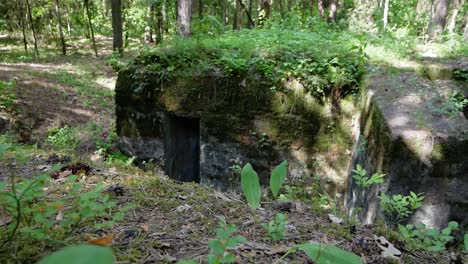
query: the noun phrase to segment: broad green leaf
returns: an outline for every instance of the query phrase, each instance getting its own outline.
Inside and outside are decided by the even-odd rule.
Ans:
[[[317,243],[307,243],[299,246],[300,250],[304,251],[307,256],[318,264],[335,264],[339,263],[356,264],[362,264],[360,257],[354,254],[341,249],[335,246]]]
[[[194,260],[180,260],[176,263],[179,264],[197,264],[199,263]]]
[[[223,254],[225,250],[225,247],[219,240],[213,239],[209,241],[209,247],[213,253],[218,254],[218,255]]]
[[[9,144],[0,144],[0,154],[4,152],[10,148],[12,146]]]
[[[257,174],[248,162],[243,168],[241,172],[241,183],[242,189],[248,203],[252,210],[256,210],[260,203],[261,191],[260,186],[259,179]]]
[[[467,251],[468,251],[468,234],[465,234],[464,237],[464,250]]]
[[[227,254],[221,259],[221,263],[233,263],[235,261],[236,257],[233,253],[229,253]]]
[[[71,264],[88,264],[92,263],[107,264],[112,264],[114,260],[113,254],[111,249],[106,247],[99,246],[93,245],[78,245],[76,246],[71,246],[67,247],[55,252],[39,261],[38,264],[60,264],[64,263]]]
[[[246,238],[240,235],[237,236],[233,238],[228,239],[226,243],[226,248],[231,248],[235,247],[241,243],[243,243],[247,241]]]
[[[270,188],[272,193],[275,198],[277,198],[280,189],[285,179],[287,172],[287,161],[285,160],[279,165],[274,169],[270,178]]]

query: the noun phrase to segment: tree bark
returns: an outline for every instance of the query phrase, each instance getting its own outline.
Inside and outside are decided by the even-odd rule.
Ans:
[[[122,34],[123,32],[122,23],[121,0],[111,0],[112,17],[113,39],[113,51],[118,51],[121,55],[123,52],[123,39]]]
[[[325,15],[324,10],[325,12],[324,7],[324,0],[318,0],[318,9],[320,18],[323,19],[324,17],[324,13]]]
[[[55,10],[58,22],[59,32],[61,42],[62,50],[62,54],[65,55],[66,55],[66,45],[63,30],[62,26],[62,22],[60,13],[59,4],[59,0],[55,0]]]
[[[338,4],[337,0],[330,0],[330,4],[329,13],[328,22],[332,22],[335,21],[337,12]]]
[[[238,30],[239,28],[239,22],[238,24],[239,16],[239,1],[235,0],[234,5],[235,5],[234,10],[232,22],[233,24],[233,30]]]
[[[431,39],[435,39],[439,37],[442,33],[445,27],[448,12],[448,8],[450,3],[450,0],[439,0],[434,12],[434,14],[431,22],[429,26],[429,35]]]
[[[454,6],[452,12],[451,19],[450,17],[449,23],[447,27],[450,34],[453,34],[454,32],[455,27],[456,23],[456,18],[459,12],[461,6],[463,6],[464,2],[464,0],[454,0]]]
[[[23,42],[25,51],[26,53],[28,50],[27,40],[26,33],[24,17],[24,12],[21,2],[20,4],[20,0],[17,0],[16,2],[18,7],[20,22],[20,24],[22,31]]]
[[[93,49],[96,57],[98,57],[98,54],[95,39],[94,33],[94,29],[92,23],[91,16],[89,8],[89,0],[84,0],[84,3],[87,15],[89,27],[91,33],[91,37],[93,45]]]
[[[465,18],[465,25],[463,37],[464,41],[468,41],[468,16],[466,17]]]
[[[190,28],[192,9],[192,0],[178,0],[178,12],[177,16],[178,28],[178,34],[182,37],[189,37],[191,34]]]
[[[33,36],[34,44],[34,48],[36,57],[40,56],[39,55],[39,51],[38,51],[36,35],[34,24],[31,12],[31,7],[29,1],[30,0],[26,0],[27,10],[29,20]]]
[[[389,5],[389,0],[385,0],[384,8],[383,21],[383,28],[386,29],[388,22]]]

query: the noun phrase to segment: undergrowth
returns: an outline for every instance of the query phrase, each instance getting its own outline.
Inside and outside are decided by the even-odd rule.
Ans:
[[[282,83],[291,77],[296,78],[304,84],[309,92],[315,95],[329,94],[332,89],[340,89],[345,92],[357,89],[359,80],[364,71],[365,56],[362,48],[363,44],[358,36],[348,32],[330,31],[325,32],[295,31],[284,29],[258,29],[254,30],[244,30],[227,32],[217,37],[204,36],[199,38],[185,39],[177,39],[160,47],[145,50],[135,60],[134,64],[143,65],[149,70],[157,74],[161,81],[179,77],[201,76],[212,75],[218,76],[217,72],[221,71],[224,78],[244,76],[248,72],[255,71],[260,73],[271,85],[272,89],[281,89]]]

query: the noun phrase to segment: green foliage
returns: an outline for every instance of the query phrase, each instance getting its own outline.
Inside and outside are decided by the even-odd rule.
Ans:
[[[468,234],[464,234],[464,251],[467,252],[468,252]]]
[[[287,218],[284,214],[278,213],[275,220],[271,221],[267,224],[262,222],[261,226],[265,228],[265,229],[268,233],[269,237],[266,238],[266,240],[270,240],[277,241],[282,239],[283,238],[286,231],[286,226],[288,223]]]
[[[279,165],[275,168],[271,175],[270,180],[270,189],[272,193],[274,198],[277,198],[280,190],[284,182],[287,172],[287,161],[285,160]]]
[[[307,91],[318,96],[330,93],[332,89],[340,89],[343,93],[350,92],[357,89],[359,80],[364,71],[365,56],[357,49],[353,49],[359,41],[353,35],[342,32],[329,31],[325,32],[277,29],[257,29],[251,30],[228,31],[217,38],[206,37],[181,40],[177,39],[160,47],[143,51],[135,61],[136,65],[145,65],[147,69],[155,72],[161,80],[168,80],[177,76],[209,75],[221,69],[225,77],[239,77],[250,71],[254,70],[262,74],[271,85],[277,89],[281,89],[285,81],[292,77],[297,79],[303,83]]]
[[[357,264],[361,264],[362,262],[359,256],[341,249],[337,247],[332,245],[328,245],[320,243],[307,243],[298,246],[299,250],[304,251],[309,258],[318,264],[329,264],[340,263]]]
[[[113,254],[111,249],[106,247],[94,245],[78,245],[74,246],[69,246],[51,254],[37,263],[40,264],[58,264],[62,263],[73,264],[86,264],[93,263],[106,264],[110,264],[114,263],[114,259]]]
[[[409,196],[403,196],[399,194],[398,195],[394,195],[390,198],[383,193],[378,197],[381,199],[380,204],[382,210],[384,214],[388,216],[392,224],[397,224],[401,222],[407,218],[418,208],[422,206],[422,202],[424,199],[423,193],[416,194],[411,191]]]
[[[362,168],[360,164],[357,164],[356,169],[352,171],[355,173],[352,177],[356,180],[356,184],[362,188],[366,188],[373,184],[384,183],[383,178],[385,174],[378,173],[374,173],[371,177],[366,176],[367,173],[365,169]]]
[[[241,172],[241,183],[242,189],[248,203],[252,210],[256,210],[260,203],[261,191],[259,179],[257,174],[250,164],[251,163],[247,163],[243,168]]]
[[[16,94],[12,90],[16,87],[17,83],[15,79],[11,79],[13,80],[3,81],[0,80],[0,106],[9,107],[13,106],[13,100],[17,98]]]
[[[46,142],[47,142],[51,143],[54,147],[62,149],[73,149],[78,145],[80,141],[78,135],[77,137],[77,132],[75,129],[68,126],[63,126],[65,127],[55,128],[51,128],[48,130],[49,134],[47,138],[46,137]]]
[[[224,217],[222,215],[220,218],[219,226],[216,230],[216,235],[217,239],[213,239],[208,242],[211,253],[208,256],[208,263],[211,264],[232,263],[235,262],[236,257],[233,253],[227,252],[227,249],[233,248],[242,243],[246,242],[245,237],[239,235],[234,237],[232,235],[236,232],[237,228],[235,225],[227,225]]]
[[[419,224],[417,228],[410,224],[405,226],[401,225],[398,225],[398,229],[402,235],[402,239],[404,243],[405,248],[410,251],[422,250],[433,251],[433,252],[442,251],[446,249],[445,245],[455,238],[451,235],[452,231],[458,230],[458,223],[453,221],[448,223],[448,226],[441,231],[437,229],[427,229],[424,224]]]
[[[89,191],[80,183],[76,183],[77,177],[73,175],[68,177],[62,188],[56,188],[55,184],[46,173],[33,178],[17,178],[12,175],[9,182],[0,180],[0,208],[3,213],[3,217],[11,219],[11,223],[4,229],[0,229],[0,248],[9,245],[11,241],[35,240],[40,241],[46,240],[66,242],[73,231],[85,225],[100,229],[113,227],[116,222],[123,220],[123,213],[131,207],[129,205],[115,212],[117,205],[104,191],[104,186],[99,184]],[[26,162],[29,158],[21,153],[20,147],[10,146],[7,150],[7,145],[3,144],[1,155],[3,159],[7,153],[17,162]],[[50,190],[61,199],[56,201],[46,190]]]

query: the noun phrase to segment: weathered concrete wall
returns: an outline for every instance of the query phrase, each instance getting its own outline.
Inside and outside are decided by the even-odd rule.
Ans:
[[[466,228],[468,211],[468,121],[461,112],[445,113],[439,112],[449,100],[440,98],[462,88],[453,81],[430,81],[410,72],[402,72],[390,79],[387,74],[382,73],[369,77],[368,89],[362,98],[359,128],[355,134],[356,142],[352,167],[359,163],[371,173],[380,172],[387,174],[384,185],[374,185],[364,190],[355,184],[350,173],[345,206],[350,214],[360,207],[359,217],[366,223],[372,223],[379,212],[379,193],[408,195],[410,191],[417,193],[423,192],[426,197],[423,206],[417,210],[410,220],[414,222],[421,222],[432,228],[443,228],[448,221],[456,220]]]
[[[272,169],[283,160],[288,160],[288,181],[297,183],[312,178],[311,174],[315,172],[324,176],[323,183],[331,193],[342,199],[346,183],[346,173],[351,158],[349,154],[352,141],[349,133],[355,109],[352,97],[342,101],[342,115],[332,115],[329,102],[315,99],[307,93],[302,85],[296,80],[286,80],[282,89],[272,90],[271,85],[255,72],[250,72],[243,76],[224,78],[221,73],[215,73],[211,76],[198,76],[167,81],[159,80],[155,73],[136,67],[120,72],[116,87],[117,123],[117,132],[120,137],[119,147],[124,153],[143,159],[151,159],[163,167],[166,159],[164,149],[166,130],[164,124],[164,115],[171,115],[198,118],[200,123],[200,174],[202,183],[222,188],[237,188],[239,184],[239,175],[235,174],[230,167],[237,164],[251,163],[258,172],[262,182],[267,184]]]

